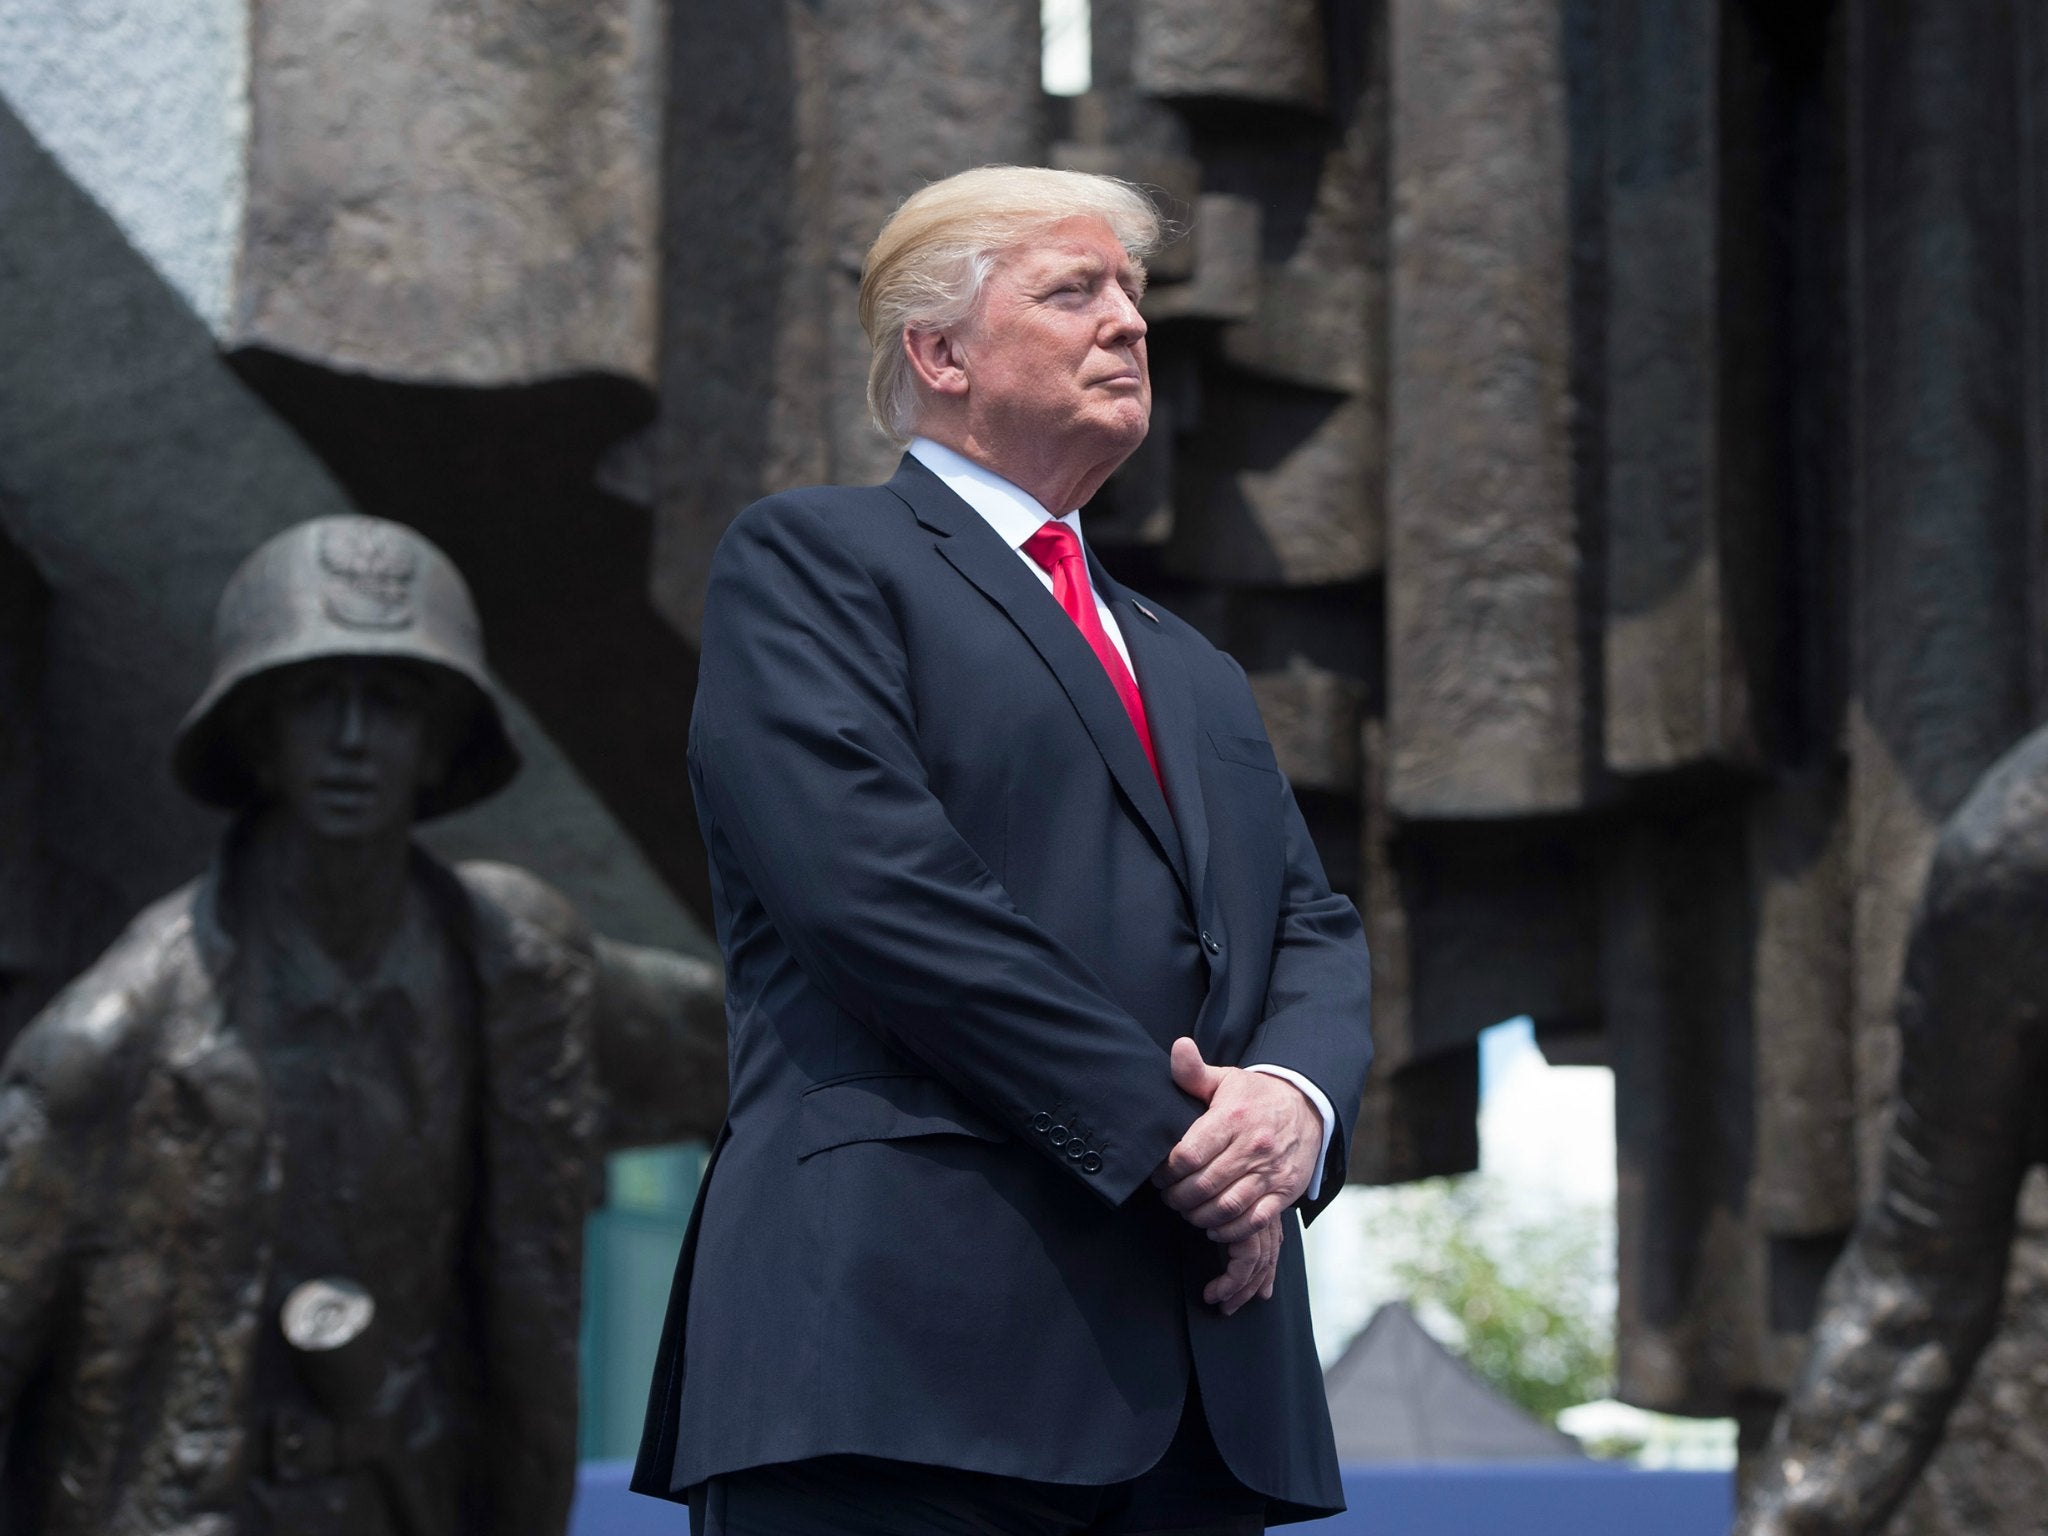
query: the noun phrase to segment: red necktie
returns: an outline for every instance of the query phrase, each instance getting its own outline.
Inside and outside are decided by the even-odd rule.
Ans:
[[[1041,526],[1022,546],[1025,553],[1051,574],[1054,595],[1094,650],[1126,710],[1155,777],[1162,784],[1143,703],[1132,674],[1100,622],[1077,533],[1064,523],[1054,518]]]

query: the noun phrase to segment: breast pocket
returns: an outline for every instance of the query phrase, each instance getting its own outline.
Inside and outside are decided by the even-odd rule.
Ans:
[[[1215,754],[1227,761],[1277,774],[1279,770],[1274,752],[1268,740],[1262,737],[1231,735],[1210,731],[1209,735]]]
[[[796,1157],[800,1162],[827,1150],[856,1143],[952,1135],[996,1143],[1008,1139],[1000,1128],[936,1079],[916,1074],[872,1073],[825,1082],[803,1092],[799,1108]]]

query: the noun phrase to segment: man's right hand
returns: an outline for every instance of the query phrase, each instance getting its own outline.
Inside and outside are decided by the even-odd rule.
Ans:
[[[1285,1235],[1285,1222],[1270,1219],[1255,1223],[1239,1219],[1229,1224],[1250,1229],[1229,1242],[1225,1269],[1204,1288],[1204,1300],[1230,1316],[1251,1299],[1271,1299]],[[1231,1074],[1204,1064],[1192,1039],[1182,1039],[1174,1045],[1172,1069],[1176,1085],[1208,1106]],[[1193,1181],[1181,1175],[1199,1170],[1178,1168],[1175,1160],[1187,1150],[1184,1142],[1154,1176],[1154,1183],[1189,1203]],[[1254,1087],[1287,1087],[1276,1079],[1254,1083]],[[1195,1212],[1181,1208],[1181,1214],[1194,1222]],[[1223,1241],[1217,1230],[1209,1229],[1211,1237]],[[1181,1206],[1169,1195],[1169,1204]]]

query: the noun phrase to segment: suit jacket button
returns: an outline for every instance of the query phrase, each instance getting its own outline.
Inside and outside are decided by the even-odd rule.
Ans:
[[[1081,1171],[1085,1174],[1093,1175],[1099,1172],[1103,1165],[1101,1157],[1096,1152],[1087,1152],[1080,1162]]]
[[[1070,1133],[1067,1127],[1063,1125],[1054,1125],[1049,1132],[1049,1140],[1054,1147],[1063,1146],[1069,1139]]]
[[[1042,1134],[1049,1130],[1053,1124],[1051,1114],[1041,1111],[1032,1121],[1032,1129]]]
[[[1086,1144],[1077,1137],[1069,1142],[1066,1150],[1069,1158],[1078,1162],[1083,1160],[1087,1154]]]
[[[1200,935],[1200,941],[1209,954],[1213,956],[1220,955],[1221,945],[1209,932],[1203,931]]]

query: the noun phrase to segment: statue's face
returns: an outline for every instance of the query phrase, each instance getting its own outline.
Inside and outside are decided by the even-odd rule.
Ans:
[[[406,827],[413,819],[418,790],[441,774],[444,754],[434,727],[436,691],[429,677],[402,662],[335,658],[308,663],[280,674],[267,691],[254,724],[261,782],[269,797],[295,825],[321,839],[348,841],[372,839]]]

